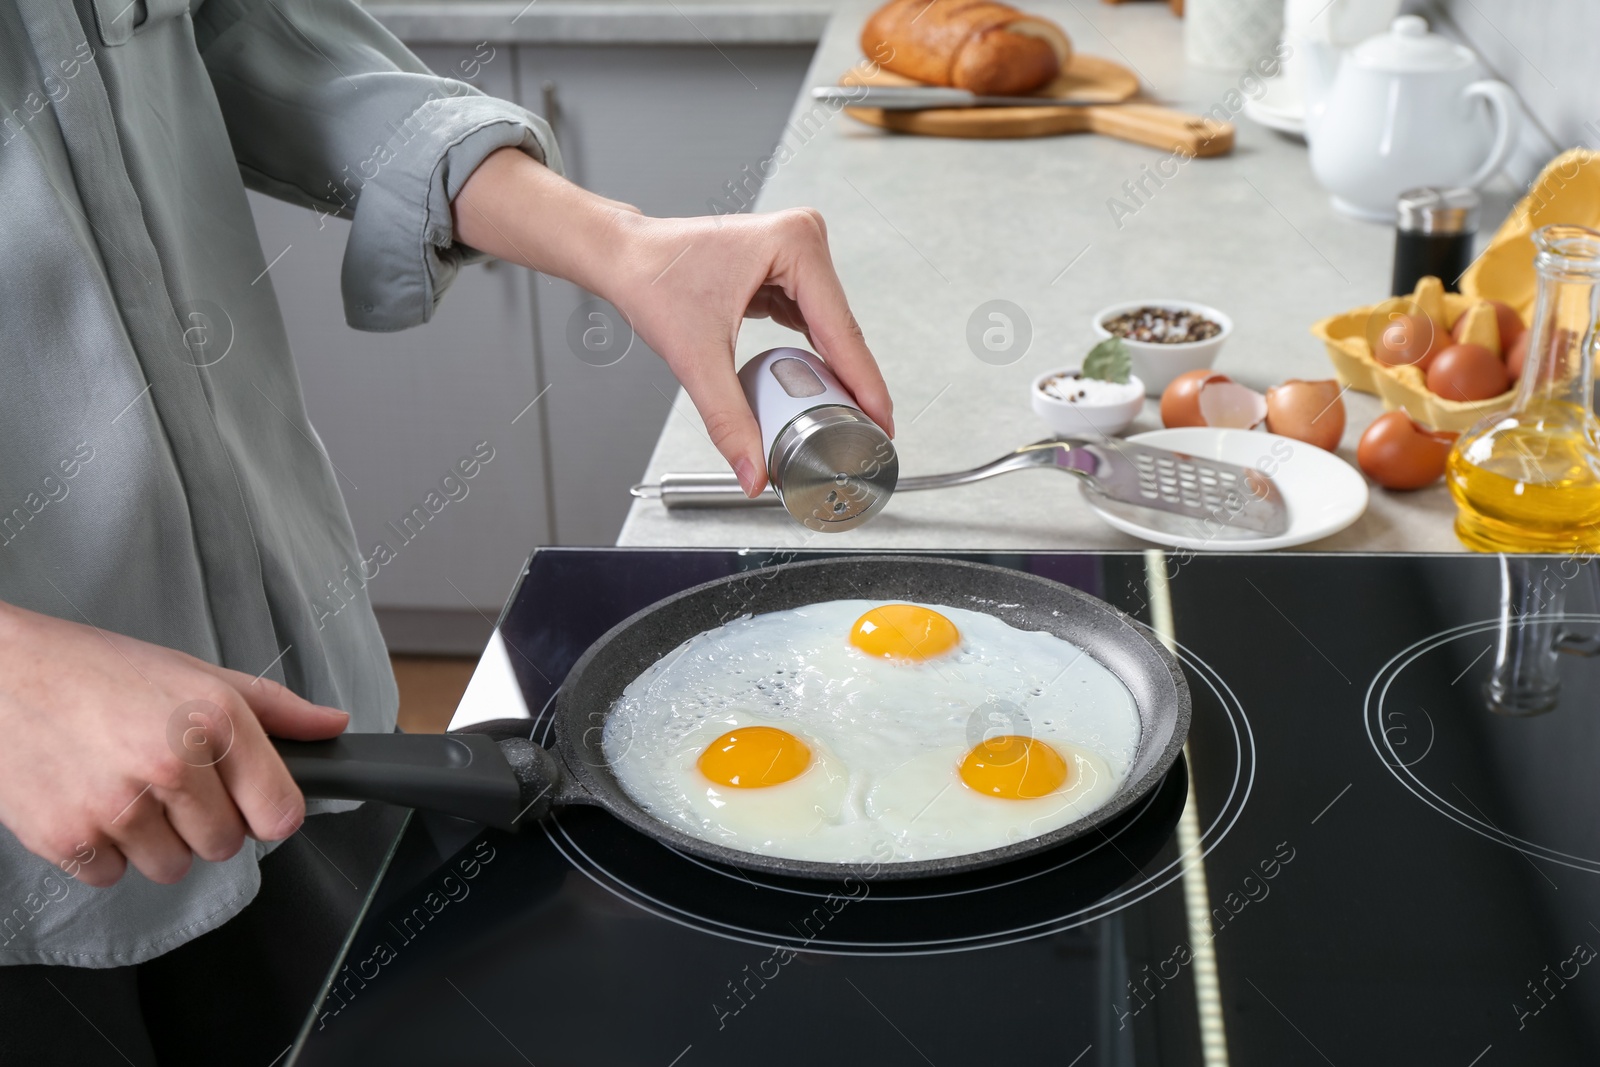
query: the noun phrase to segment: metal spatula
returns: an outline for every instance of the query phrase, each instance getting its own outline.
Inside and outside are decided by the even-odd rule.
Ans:
[[[1049,440],[1026,445],[992,462],[965,472],[899,478],[895,492],[944,488],[979,481],[1016,470],[1052,467],[1081,477],[1092,495],[1119,505],[1137,507],[1148,524],[1177,534],[1194,535],[1196,522],[1218,531],[1245,531],[1265,537],[1278,536],[1288,529],[1288,511],[1273,480],[1256,469],[1117,439],[1091,440],[1080,439]],[[660,499],[667,509],[757,506],[776,506],[779,502],[770,489],[754,500],[745,496],[732,474],[665,474],[659,484],[634,486],[630,493],[637,498]]]

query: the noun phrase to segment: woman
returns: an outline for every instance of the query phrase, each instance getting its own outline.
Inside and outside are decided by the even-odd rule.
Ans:
[[[261,856],[300,827],[307,808],[266,737],[313,738],[394,728],[397,694],[369,606],[319,629],[314,606],[324,580],[360,558],[331,469],[308,422],[244,187],[352,218],[341,286],[351,326],[388,331],[426,321],[460,265],[484,253],[569,279],[612,302],[671,366],[749,494],[766,482],[759,433],[733,372],[733,345],[742,317],[767,316],[804,333],[874,419],[891,428],[890,399],[830,264],[821,218],[809,210],[709,219],[652,219],[565,182],[549,127],[526,110],[433,75],[351,0],[0,0],[0,324],[0,427],[0,964],[0,1046],[24,1062],[181,1062],[182,1050],[141,1030],[138,970],[190,941],[202,945],[256,896]],[[218,361],[195,361],[183,336],[192,308],[220,308],[234,324],[234,347]],[[267,1063],[278,1049],[249,1048],[230,1060]]]

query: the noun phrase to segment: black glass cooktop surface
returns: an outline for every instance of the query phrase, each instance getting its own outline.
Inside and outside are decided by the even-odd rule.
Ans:
[[[518,836],[429,815],[413,817],[292,1057],[294,1064],[726,1065],[1039,1063],[1060,1065],[1593,1064],[1600,1056],[1600,886],[1600,672],[1592,564],[1469,556],[1202,555],[1042,553],[953,556],[1029,571],[1083,589],[1171,635],[1195,704],[1187,755],[1144,800],[1098,833],[1014,863],[939,880],[821,883],[719,867],[676,853],[590,808],[566,809]],[[538,740],[559,682],[592,640],[636,610],[702,580],[825,553],[543,549],[534,555],[498,629]]]

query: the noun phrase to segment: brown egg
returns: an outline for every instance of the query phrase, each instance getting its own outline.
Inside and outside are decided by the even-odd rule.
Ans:
[[[1332,379],[1317,381],[1290,380],[1268,389],[1266,394],[1267,428],[1270,432],[1305,442],[1328,451],[1336,449],[1344,431],[1346,416],[1340,384]]]
[[[1582,338],[1581,334],[1569,328],[1555,327],[1548,335],[1539,355],[1537,372],[1543,381],[1548,382],[1570,372],[1576,349]],[[1529,365],[1528,360],[1532,358],[1531,347],[1534,331],[1530,328],[1519,339],[1518,346],[1507,354],[1507,372],[1514,380],[1520,380],[1526,373]]]
[[[1572,371],[1578,348],[1582,340],[1582,333],[1566,327],[1555,327],[1549,333],[1538,354],[1531,352],[1532,328],[1525,335],[1529,342],[1518,367],[1519,378],[1527,373],[1529,365],[1528,360],[1536,359],[1537,373],[1542,381],[1548,383]]]
[[[1229,382],[1229,378],[1207,368],[1181,373],[1163,391],[1160,404],[1160,414],[1164,426],[1170,428],[1206,425],[1198,404],[1199,392],[1205,384],[1212,381]]]
[[[1504,302],[1489,300],[1495,311],[1496,323],[1502,351],[1508,353],[1526,331],[1520,315],[1512,308]],[[1465,323],[1465,316],[1461,316],[1452,330],[1452,338],[1459,344]]]
[[[1428,389],[1437,395],[1452,401],[1474,401],[1485,400],[1498,396],[1507,390],[1510,380],[1505,363],[1491,350],[1481,345],[1467,343],[1449,346],[1435,356],[1427,368],[1426,381]]]
[[[1425,315],[1400,312],[1391,312],[1388,323],[1373,342],[1373,355],[1381,363],[1391,366],[1415,365],[1425,371],[1439,351],[1448,344],[1448,334],[1435,326],[1434,322]]]
[[[1532,335],[1531,330],[1524,330],[1507,350],[1505,360],[1506,369],[1509,377],[1512,381],[1519,380],[1522,374],[1530,346]]]
[[[1411,490],[1429,485],[1444,474],[1448,455],[1458,435],[1452,432],[1431,431],[1417,424],[1401,409],[1382,414],[1370,424],[1359,441],[1357,455],[1359,467],[1379,485],[1392,490]]]

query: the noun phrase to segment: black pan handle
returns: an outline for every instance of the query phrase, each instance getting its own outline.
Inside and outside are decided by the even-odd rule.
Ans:
[[[457,816],[512,831],[549,813],[561,783],[561,765],[548,751],[522,737],[497,741],[484,733],[436,735],[434,734],[348,734],[329,740],[307,742],[273,739],[273,744],[306,798],[379,801]]]

